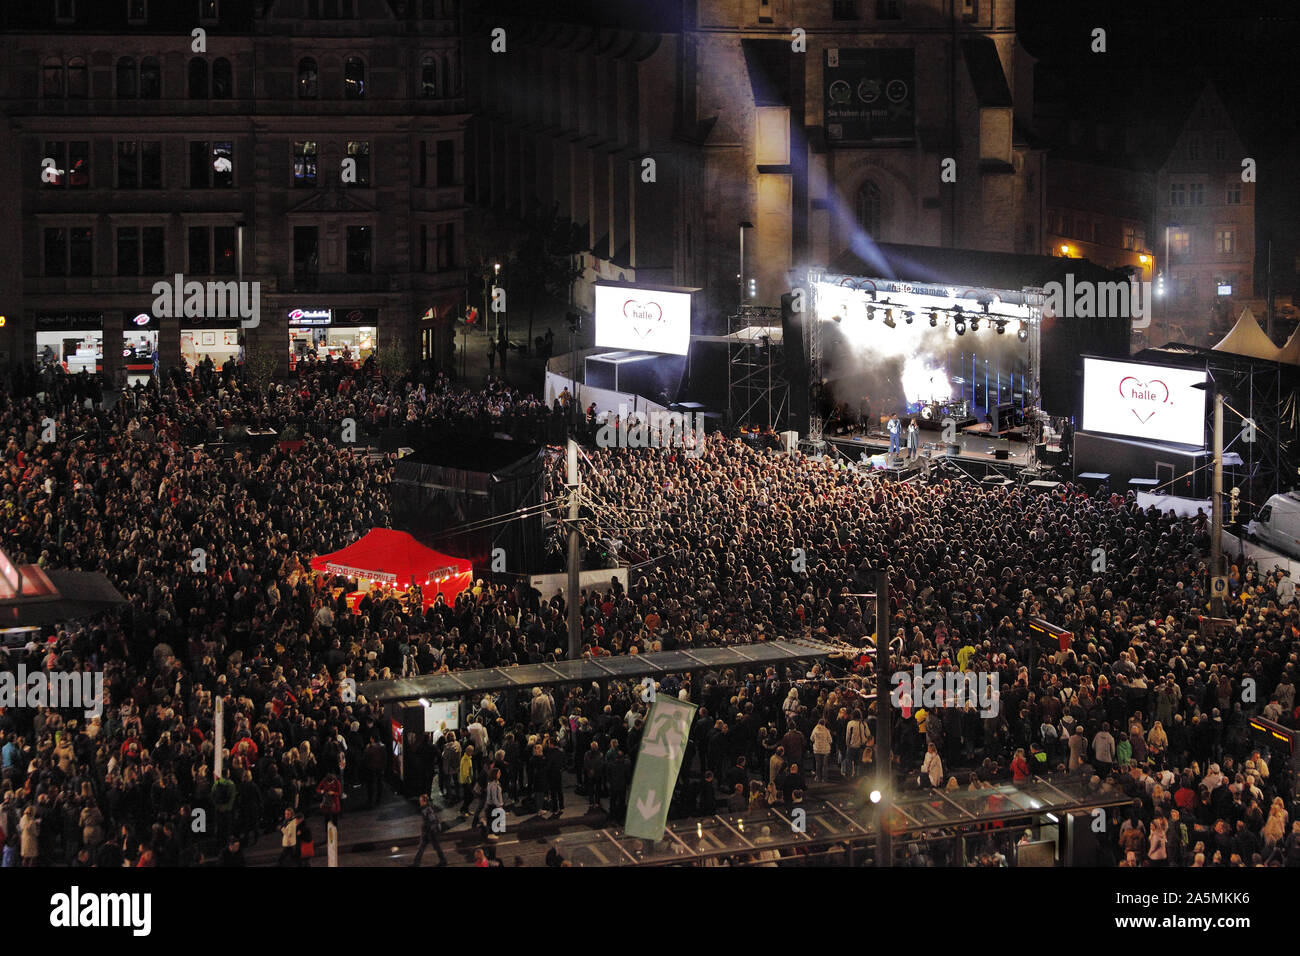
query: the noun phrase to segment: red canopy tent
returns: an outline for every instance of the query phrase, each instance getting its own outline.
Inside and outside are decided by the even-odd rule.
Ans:
[[[341,575],[397,590],[405,590],[414,584],[422,588],[425,606],[431,605],[440,592],[448,602],[472,585],[472,565],[470,561],[446,555],[422,545],[407,533],[385,528],[376,528],[354,543],[338,551],[313,558],[310,565],[316,572]]]

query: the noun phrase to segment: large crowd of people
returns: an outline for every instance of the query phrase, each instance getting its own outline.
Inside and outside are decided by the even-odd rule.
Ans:
[[[1140,510],[1131,498],[959,482],[902,483],[712,435],[698,457],[674,448],[589,450],[588,496],[619,536],[608,547],[631,566],[627,584],[587,590],[579,606],[584,655],[631,654],[804,635],[834,643],[843,654],[804,673],[730,671],[664,679],[657,692],[688,696],[700,705],[672,814],[736,812],[800,802],[807,791],[869,771],[875,754],[873,612],[856,598],[886,569],[891,583],[890,669],[957,669],[999,675],[998,713],[904,701],[891,722],[900,787],[971,787],[1059,772],[1131,803],[1102,846],[1117,865],[1300,865],[1300,825],[1290,771],[1276,753],[1257,751],[1245,719],[1258,714],[1295,726],[1300,615],[1278,595],[1278,576],[1234,569],[1225,629],[1205,631],[1207,521]],[[9,653],[0,666],[103,671],[108,699],[101,718],[29,707],[0,713],[0,817],[5,865],[187,865],[221,851],[225,863],[262,838],[281,842],[283,861],[303,861],[311,829],[388,793],[388,730],[377,703],[346,695],[347,682],[562,659],[567,637],[565,600],[503,580],[421,608],[377,591],[351,611],[346,580],[311,573],[309,560],[387,523],[393,456],[358,454],[335,437],[348,417],[372,431],[401,426],[546,438],[567,416],[494,380],[467,390],[433,374],[396,380],[321,363],[288,381],[257,387],[239,369],[175,376],[116,394],[89,376],[19,373],[0,397],[0,422],[9,438],[0,458],[0,537],[16,562],[104,573],[128,600],[124,608],[52,629]],[[498,806],[517,814],[561,811],[570,785],[617,820],[624,808],[647,705],[636,687],[618,683],[476,702],[464,731],[407,740],[405,787],[482,824]],[[259,450],[219,442],[242,429],[281,431],[294,424],[303,441]],[[1069,647],[1043,645],[1027,621],[1043,616],[1074,635]],[[213,780],[215,699],[224,700],[224,772]],[[934,858],[922,846],[906,850],[912,866]],[[550,493],[562,495],[557,461]]]

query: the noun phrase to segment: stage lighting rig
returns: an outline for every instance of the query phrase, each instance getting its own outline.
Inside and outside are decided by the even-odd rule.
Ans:
[[[965,334],[966,330],[966,325],[964,317],[960,314],[958,314],[955,319],[954,324],[955,333],[960,336]]]
[[[1005,319],[998,319],[995,323],[996,333],[1000,335],[1004,334],[1006,329],[1007,323]]]
[[[932,311],[929,315],[929,324],[931,328],[937,327],[938,321],[938,311]]]

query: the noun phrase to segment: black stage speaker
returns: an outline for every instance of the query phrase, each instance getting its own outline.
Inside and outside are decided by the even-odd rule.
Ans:
[[[808,364],[804,349],[804,321],[808,314],[805,310],[797,313],[793,309],[794,294],[788,293],[781,297],[781,318],[786,377],[789,385],[789,412],[787,429],[806,435],[809,427],[809,393],[810,381]],[[801,300],[804,310],[808,308],[811,301],[810,291],[805,289]]]

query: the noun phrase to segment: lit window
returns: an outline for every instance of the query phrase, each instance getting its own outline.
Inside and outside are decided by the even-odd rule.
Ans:
[[[317,182],[317,145],[315,141],[295,141],[293,145],[293,178],[295,187],[314,187]]]
[[[361,59],[356,57],[348,57],[345,62],[344,78],[345,82],[344,89],[346,99],[362,99],[365,95],[365,66]]]

